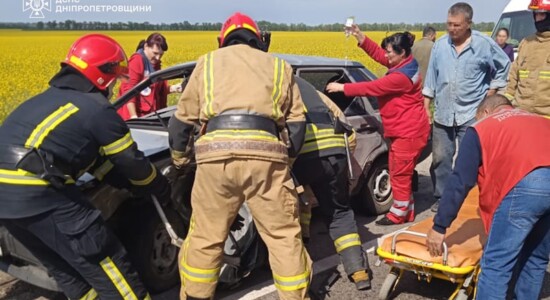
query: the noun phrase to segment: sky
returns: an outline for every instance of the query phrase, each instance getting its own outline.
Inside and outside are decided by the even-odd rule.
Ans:
[[[281,23],[304,23],[308,25],[344,23],[347,17],[354,16],[357,23],[412,23],[445,22],[448,8],[457,1],[453,0],[275,0],[268,1],[235,0],[2,0],[0,12],[0,22],[39,22],[74,20],[78,21],[127,22],[171,23],[187,21],[191,23],[210,22],[222,22],[236,10],[250,15],[253,19]],[[467,2],[474,8],[474,22],[496,22],[508,0],[472,0]]]

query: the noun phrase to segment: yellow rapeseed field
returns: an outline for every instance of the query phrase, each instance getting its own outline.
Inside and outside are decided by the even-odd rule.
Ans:
[[[59,62],[63,60],[71,44],[80,36],[87,32],[69,31],[36,31],[0,30],[0,35],[2,42],[0,46],[0,86],[0,123],[19,104],[23,101],[47,88],[49,79],[59,70]],[[383,75],[386,69],[373,61],[356,46],[354,37],[346,38],[343,33],[335,32],[273,32],[270,52],[309,55],[325,56],[358,61],[362,63],[377,75]],[[175,31],[162,32],[166,37],[170,48],[163,57],[163,68],[183,62],[195,60],[201,55],[217,47],[217,32]],[[128,55],[133,53],[139,40],[147,37],[152,32],[128,31],[109,31],[104,33],[111,36],[121,43]],[[368,36],[379,42],[386,36],[386,32],[367,32]],[[420,38],[421,34],[416,32],[416,36]],[[170,102],[174,102],[176,98],[171,98]]]

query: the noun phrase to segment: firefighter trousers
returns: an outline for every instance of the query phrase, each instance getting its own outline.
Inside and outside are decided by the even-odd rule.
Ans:
[[[246,201],[261,237],[267,246],[274,281],[281,299],[309,299],[307,295],[311,274],[311,261],[303,246],[298,218],[297,197],[294,184],[290,176],[287,164],[260,160],[233,158],[224,160],[198,164],[191,200],[193,209],[189,232],[180,252],[180,271],[182,282],[180,299],[211,299],[214,294],[222,262],[223,248],[230,226],[233,222],[241,205]]]
[[[46,268],[69,299],[133,299],[138,300],[150,298],[136,272],[126,258],[127,254],[123,246],[114,235],[106,226],[98,210],[93,208],[83,198],[68,202],[50,211],[35,216],[18,219],[6,219],[2,220],[8,231],[32,253]]]
[[[355,272],[368,269],[368,260],[362,248],[356,225],[353,211],[350,206],[348,175],[348,167],[347,160],[345,155],[334,155],[332,156],[311,159],[297,160],[293,168],[293,172],[301,185],[309,185],[318,201],[320,209],[328,221],[329,233],[334,243],[335,248],[341,259],[347,274],[351,276]]]

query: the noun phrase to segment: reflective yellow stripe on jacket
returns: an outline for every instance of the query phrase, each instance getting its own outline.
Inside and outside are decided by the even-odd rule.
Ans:
[[[98,295],[96,291],[92,287],[86,294],[80,298],[78,299],[83,300],[94,300],[98,298]]]
[[[540,71],[539,74],[539,79],[550,79],[550,71]]]
[[[318,129],[315,125],[311,124],[307,124],[307,128],[305,137],[305,141],[300,153],[301,154],[337,147],[345,147],[345,142],[343,134],[335,134],[333,128],[327,129]]]
[[[118,268],[109,256],[100,262],[101,267],[113,283],[124,300],[138,300],[134,292]]]
[[[215,115],[213,108],[213,98],[214,82],[213,59],[213,52],[211,52],[207,54],[206,53],[204,65],[205,64],[203,76],[204,84],[205,104],[204,111],[205,115],[209,118]]]
[[[68,103],[55,111],[48,116],[41,122],[37,125],[26,141],[25,146],[27,148],[39,148],[42,143],[51,131],[55,129],[58,125],[77,112],[79,109],[71,103]]]
[[[361,246],[360,236],[356,233],[351,233],[338,238],[334,241],[335,248],[338,253],[350,247],[357,246]]]
[[[134,185],[136,185],[141,186],[150,184],[156,177],[157,176],[157,172],[155,167],[151,164],[152,171],[151,172],[149,176],[144,179],[138,180],[133,179],[129,179],[130,182]]]
[[[102,153],[106,155],[113,155],[121,152],[125,150],[131,146],[134,142],[131,136],[130,132],[127,133],[127,134],[118,140],[115,141],[110,144],[107,145],[102,147]]]
[[[285,61],[275,56],[274,76],[272,96],[273,105],[273,109],[272,118],[276,120],[281,116],[281,112],[278,104],[282,94],[282,86],[284,75],[285,65]]]
[[[277,288],[282,291],[294,291],[306,288],[308,287],[309,283],[310,272],[307,271],[303,273],[295,276],[281,276],[274,273],[273,274],[274,283]]]
[[[4,169],[0,169],[0,183],[19,185],[47,186],[51,184],[48,181],[41,179],[36,175],[21,169],[13,170]],[[64,182],[67,184],[71,184],[75,183],[73,179],[68,179]]]

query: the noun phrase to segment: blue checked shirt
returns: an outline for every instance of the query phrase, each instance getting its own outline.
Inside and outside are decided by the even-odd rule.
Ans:
[[[423,94],[427,97],[435,99],[435,108],[434,121],[442,125],[450,127],[462,125],[475,117],[475,113],[479,103],[486,95],[488,89],[497,89],[506,87],[508,74],[510,66],[510,60],[503,50],[489,37],[472,29],[471,41],[458,56],[449,36],[445,35],[436,41],[433,47],[424,83]]]

